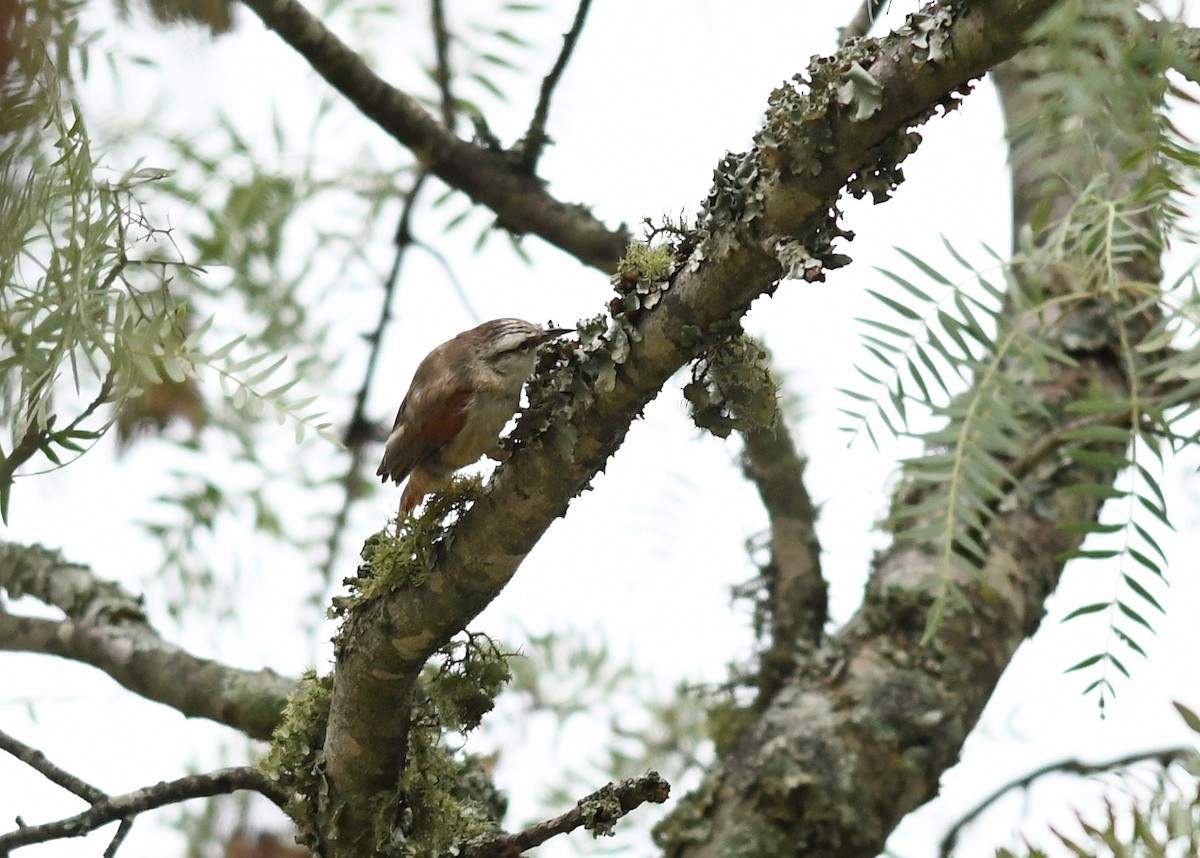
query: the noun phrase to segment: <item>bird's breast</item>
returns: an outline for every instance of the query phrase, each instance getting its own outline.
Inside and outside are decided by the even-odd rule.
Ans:
[[[441,458],[448,465],[456,469],[473,463],[496,447],[501,430],[515,412],[519,403],[520,391],[519,386],[515,392],[491,390],[476,391],[468,406],[468,416],[461,432],[444,450]]]

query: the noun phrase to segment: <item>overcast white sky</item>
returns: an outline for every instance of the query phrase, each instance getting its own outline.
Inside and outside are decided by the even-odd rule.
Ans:
[[[583,628],[662,682],[722,680],[726,661],[746,653],[751,641],[744,610],[730,611],[729,588],[753,575],[742,544],[766,525],[761,508],[736,468],[737,444],[701,435],[687,420],[676,383],[651,405],[606,470],[537,547],[512,584],[475,625],[519,645],[522,632]],[[587,203],[610,224],[696,211],[720,155],[747,147],[772,88],[835,45],[835,29],[851,16],[854,4],[747,2],[640,2],[599,2],[554,105],[543,171],[560,199]],[[1007,179],[996,99],[985,82],[958,112],[921,130],[927,142],[904,166],[908,181],[887,205],[847,204],[846,225],[860,236],[845,249],[856,261],[821,284],[788,283],[753,308],[746,327],[769,343],[804,416],[795,433],[812,457],[808,488],[821,508],[820,531],[835,623],[848,619],[859,599],[871,551],[883,544],[872,524],[883,514],[900,444],[846,446],[837,388],[860,385],[851,365],[861,357],[855,317],[875,312],[865,288],[889,288],[872,266],[904,268],[893,245],[943,264],[942,235],[984,265],[980,240],[1003,252],[1010,242]],[[1174,698],[1200,710],[1200,689],[1180,654],[1200,650],[1192,609],[1200,600],[1200,582],[1187,560],[1196,556],[1197,489],[1193,456],[1163,479],[1180,527],[1162,543],[1173,559],[1169,615],[1143,643],[1151,655],[1119,689],[1105,721],[1066,667],[1102,646],[1103,622],[1059,624],[1071,608],[1112,596],[1117,571],[1100,563],[1070,569],[1037,637],[1020,650],[937,800],[905,821],[888,846],[903,858],[932,856],[945,825],[1001,782],[1062,756],[1093,760],[1190,740],[1169,704]],[[52,760],[113,793],[221,763],[222,742],[238,763],[243,744],[234,733],[134,698],[95,671],[47,658],[3,655],[0,727],[45,751]],[[302,131],[322,86],[291,51],[243,12],[238,32],[213,44],[195,31],[114,28],[107,38],[156,58],[158,68],[125,68],[119,96],[98,72],[87,103],[96,127],[149,114],[177,129],[209,124],[220,105],[270,161],[270,105],[281,102],[286,125]],[[68,557],[140,591],[156,557],[135,522],[148,515],[159,469],[176,454],[145,443],[119,461],[107,443],[67,470],[18,484],[6,539],[61,546]],[[296,674],[312,663],[327,667],[329,650],[304,635],[308,571],[258,545],[236,542],[214,548],[214,572],[235,582],[241,623],[178,628],[160,614],[153,617],[166,636],[238,665]],[[534,264],[520,264],[498,235],[481,255],[472,255],[473,230],[442,240],[437,228],[454,209],[417,221],[417,232],[443,249],[482,319],[511,315],[565,323],[600,312],[610,296],[607,279],[533,240],[525,242]],[[408,261],[385,359],[396,381],[371,402],[375,419],[389,420],[418,359],[435,344],[476,322],[455,297],[439,264],[416,252]],[[968,833],[959,855],[986,855],[1020,829],[1040,839],[1045,818],[1062,819],[1066,803],[1094,807],[1095,790],[1071,782],[1037,791],[1029,808],[1014,799]],[[78,810],[80,804],[6,757],[0,757],[0,820],[38,822]],[[488,111],[492,129],[508,143],[524,129],[539,81],[570,19],[573,3],[529,19],[545,48],[531,60],[525,95],[514,78],[512,104]],[[377,25],[369,51],[386,77],[405,87],[427,55],[424,2],[386,27]],[[530,786],[557,760],[596,756],[578,736],[564,749],[532,736],[529,745],[506,750],[497,775],[513,789],[516,820],[534,813]],[[373,326],[378,293],[370,282],[320,284],[350,296],[333,311],[347,335],[346,360],[331,409],[340,414],[365,359],[355,335]],[[383,135],[345,111],[320,141],[330,165],[366,146],[388,164],[397,161]],[[357,546],[394,511],[399,493],[386,491],[357,506],[342,568],[349,573]],[[149,818],[140,820],[120,854],[126,858],[179,853],[179,839]],[[112,830],[99,837],[26,849],[31,858],[100,854]],[[619,832],[606,846],[646,855],[648,846]],[[385,222],[376,257],[381,272],[391,259]],[[1192,261],[1185,247],[1169,263],[1175,273]],[[161,609],[161,588],[152,592],[151,607]],[[450,15],[469,5],[449,0]]]

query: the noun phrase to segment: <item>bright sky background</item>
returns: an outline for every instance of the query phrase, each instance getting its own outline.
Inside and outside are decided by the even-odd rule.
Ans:
[[[765,527],[765,514],[736,466],[737,444],[702,435],[687,420],[677,379],[652,403],[606,471],[551,529],[507,589],[475,624],[516,644],[529,632],[580,628],[669,687],[675,680],[721,681],[728,661],[745,655],[751,643],[744,608],[730,609],[729,588],[754,574],[742,544]],[[544,172],[558,198],[589,204],[609,224],[695,212],[722,153],[747,147],[772,88],[804,67],[812,53],[829,53],[854,4],[747,2],[737,8],[716,0],[653,3],[597,2],[569,73],[554,100]],[[864,290],[889,288],[872,266],[905,268],[893,245],[951,269],[941,236],[985,266],[980,240],[1002,252],[1009,246],[1008,187],[997,102],[989,85],[981,83],[960,112],[922,128],[925,145],[903,165],[908,181],[886,206],[847,202],[845,224],[860,237],[844,249],[855,261],[822,284],[785,283],[774,297],[757,302],[745,325],[771,346],[802,416],[795,433],[812,458],[807,486],[821,509],[820,532],[835,624],[848,619],[860,597],[872,551],[884,544],[872,527],[885,510],[897,458],[913,448],[891,443],[878,452],[864,439],[847,448],[837,387],[862,386],[851,365],[862,357],[854,317],[878,312]],[[905,821],[888,844],[902,858],[931,857],[945,826],[999,784],[1056,758],[1095,760],[1190,740],[1169,701],[1200,707],[1191,656],[1200,646],[1192,609],[1200,600],[1200,582],[1188,561],[1198,553],[1196,457],[1188,456],[1165,477],[1179,533],[1161,540],[1176,562],[1165,601],[1173,609],[1142,642],[1151,655],[1128,682],[1115,678],[1119,697],[1101,721],[1094,700],[1079,693],[1088,680],[1062,670],[1103,646],[1103,620],[1060,625],[1060,619],[1081,604],[1112,597],[1117,569],[1096,563],[1069,570],[1038,635],[1018,653],[956,767],[944,776],[941,797]],[[106,791],[121,792],[197,769],[242,762],[244,742],[233,732],[135,698],[94,670],[45,657],[4,655],[0,726]],[[325,90],[292,51],[240,9],[238,32],[212,43],[196,30],[159,31],[141,22],[105,37],[156,59],[157,67],[123,69],[119,96],[99,62],[86,99],[95,129],[150,116],[176,130],[210,126],[219,105],[271,162],[270,105],[280,103],[286,126],[306,130],[315,94]],[[608,280],[531,238],[524,243],[535,262],[527,268],[495,237],[479,256],[469,249],[487,213],[472,216],[473,227],[443,239],[438,227],[459,209],[453,206],[417,221],[417,233],[444,251],[480,317],[476,319],[458,302],[440,266],[418,251],[407,260],[384,363],[394,381],[371,401],[374,418],[389,421],[418,360],[433,346],[482,319],[511,315],[563,323],[597,314],[610,298]],[[176,452],[146,442],[118,460],[107,442],[66,470],[17,484],[6,539],[62,547],[67,557],[141,591],[158,552],[137,526]],[[241,622],[178,628],[161,613],[163,587],[150,587],[152,618],[167,639],[238,665],[296,675],[307,665],[329,666],[329,647],[306,636],[310,570],[259,545],[239,541],[214,548],[214,574],[232,582]],[[1066,805],[1095,808],[1096,789],[1073,779],[1038,789],[1023,806],[1019,794],[967,833],[959,855],[988,855],[1020,829],[1040,840],[1045,818],[1063,820]],[[512,823],[537,813],[530,795],[559,761],[596,756],[581,735],[556,743],[527,729],[523,744],[505,750],[497,773],[502,785],[512,787]],[[510,80],[511,105],[487,108],[493,131],[507,143],[522,131],[574,4],[557,4],[553,14],[531,16],[529,37],[546,47],[529,59],[529,78]],[[317,285],[346,291],[336,321],[346,336],[346,360],[328,408],[344,417],[366,355],[358,335],[374,326],[379,289],[367,279]],[[0,758],[0,820],[36,823],[78,811],[81,804],[6,756]],[[425,3],[375,28],[369,53],[384,76],[404,87],[428,56]],[[319,143],[330,173],[365,147],[387,165],[398,160],[386,138],[342,105]],[[357,506],[338,575],[351,573],[358,545],[394,512],[400,494],[385,490]],[[150,818],[142,818],[119,854],[128,858],[181,852],[178,837]],[[95,838],[25,849],[30,858],[100,854],[112,828]],[[378,226],[377,270],[386,271],[394,211]],[[619,831],[605,846],[647,855],[649,846]],[[1168,265],[1177,274],[1192,261],[1184,247]],[[450,16],[469,4],[449,0]]]

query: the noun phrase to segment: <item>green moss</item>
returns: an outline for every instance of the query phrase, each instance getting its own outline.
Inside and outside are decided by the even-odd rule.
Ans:
[[[675,253],[670,247],[663,245],[652,245],[634,241],[627,248],[624,256],[618,265],[617,273],[614,277],[614,283],[635,279],[651,283],[667,281],[673,270],[675,262]]]
[[[445,855],[468,840],[495,830],[507,804],[495,790],[477,758],[458,754],[447,747],[446,735],[464,734],[476,728],[509,678],[508,655],[488,635],[468,632],[465,637],[451,641],[424,671],[414,704],[405,768],[394,793],[379,796],[374,815],[376,852],[398,858],[434,858]]]
[[[710,773],[705,785],[683,797],[673,811],[652,829],[652,838],[667,856],[677,855],[687,848],[706,843],[712,838],[713,826],[711,815],[714,804],[714,789],[719,780],[715,773]]]
[[[328,719],[332,687],[332,675],[319,677],[313,669],[305,672],[287,703],[281,720],[273,735],[271,749],[258,765],[264,774],[283,789],[288,796],[287,813],[299,828],[298,841],[316,850],[322,839],[336,836],[338,809],[330,804],[328,784],[325,775],[324,742]]]
[[[396,590],[423,587],[434,567],[438,554],[451,536],[450,526],[468,506],[480,497],[482,490],[482,476],[456,476],[446,490],[432,494],[426,503],[424,513],[417,517],[401,513],[382,530],[367,538],[361,551],[362,562],[353,577],[343,580],[349,589],[348,595],[334,597],[329,614],[330,618],[342,618],[354,607]]]

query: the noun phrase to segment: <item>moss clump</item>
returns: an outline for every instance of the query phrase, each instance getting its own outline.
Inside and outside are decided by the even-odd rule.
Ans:
[[[347,595],[334,597],[329,614],[330,618],[344,618],[353,607],[396,590],[423,587],[435,565],[438,553],[442,551],[451,537],[450,526],[468,506],[479,498],[482,492],[482,476],[454,477],[447,490],[430,495],[423,514],[418,517],[401,513],[382,530],[367,538],[361,551],[362,562],[353,577],[344,579],[343,583],[350,589]]]
[[[635,280],[650,283],[665,283],[669,278],[674,268],[676,259],[675,251],[667,245],[653,245],[641,242],[633,242],[628,247],[617,267],[617,272],[612,279],[614,286],[619,287],[621,283]]]
[[[320,678],[313,669],[304,673],[289,699],[280,722],[273,734],[271,750],[259,763],[260,770],[287,794],[287,812],[298,827],[297,841],[317,851],[323,838],[335,838],[338,809],[330,805],[328,782],[325,775],[324,744],[332,690],[332,674]]]
[[[406,763],[395,793],[380,798],[375,815],[375,843],[378,854],[402,858],[434,858],[448,854],[466,841],[497,829],[507,803],[491,784],[478,758],[457,754],[446,745],[447,734],[464,734],[476,728],[509,678],[508,655],[487,634],[469,633],[448,643],[423,674],[414,703]]]

